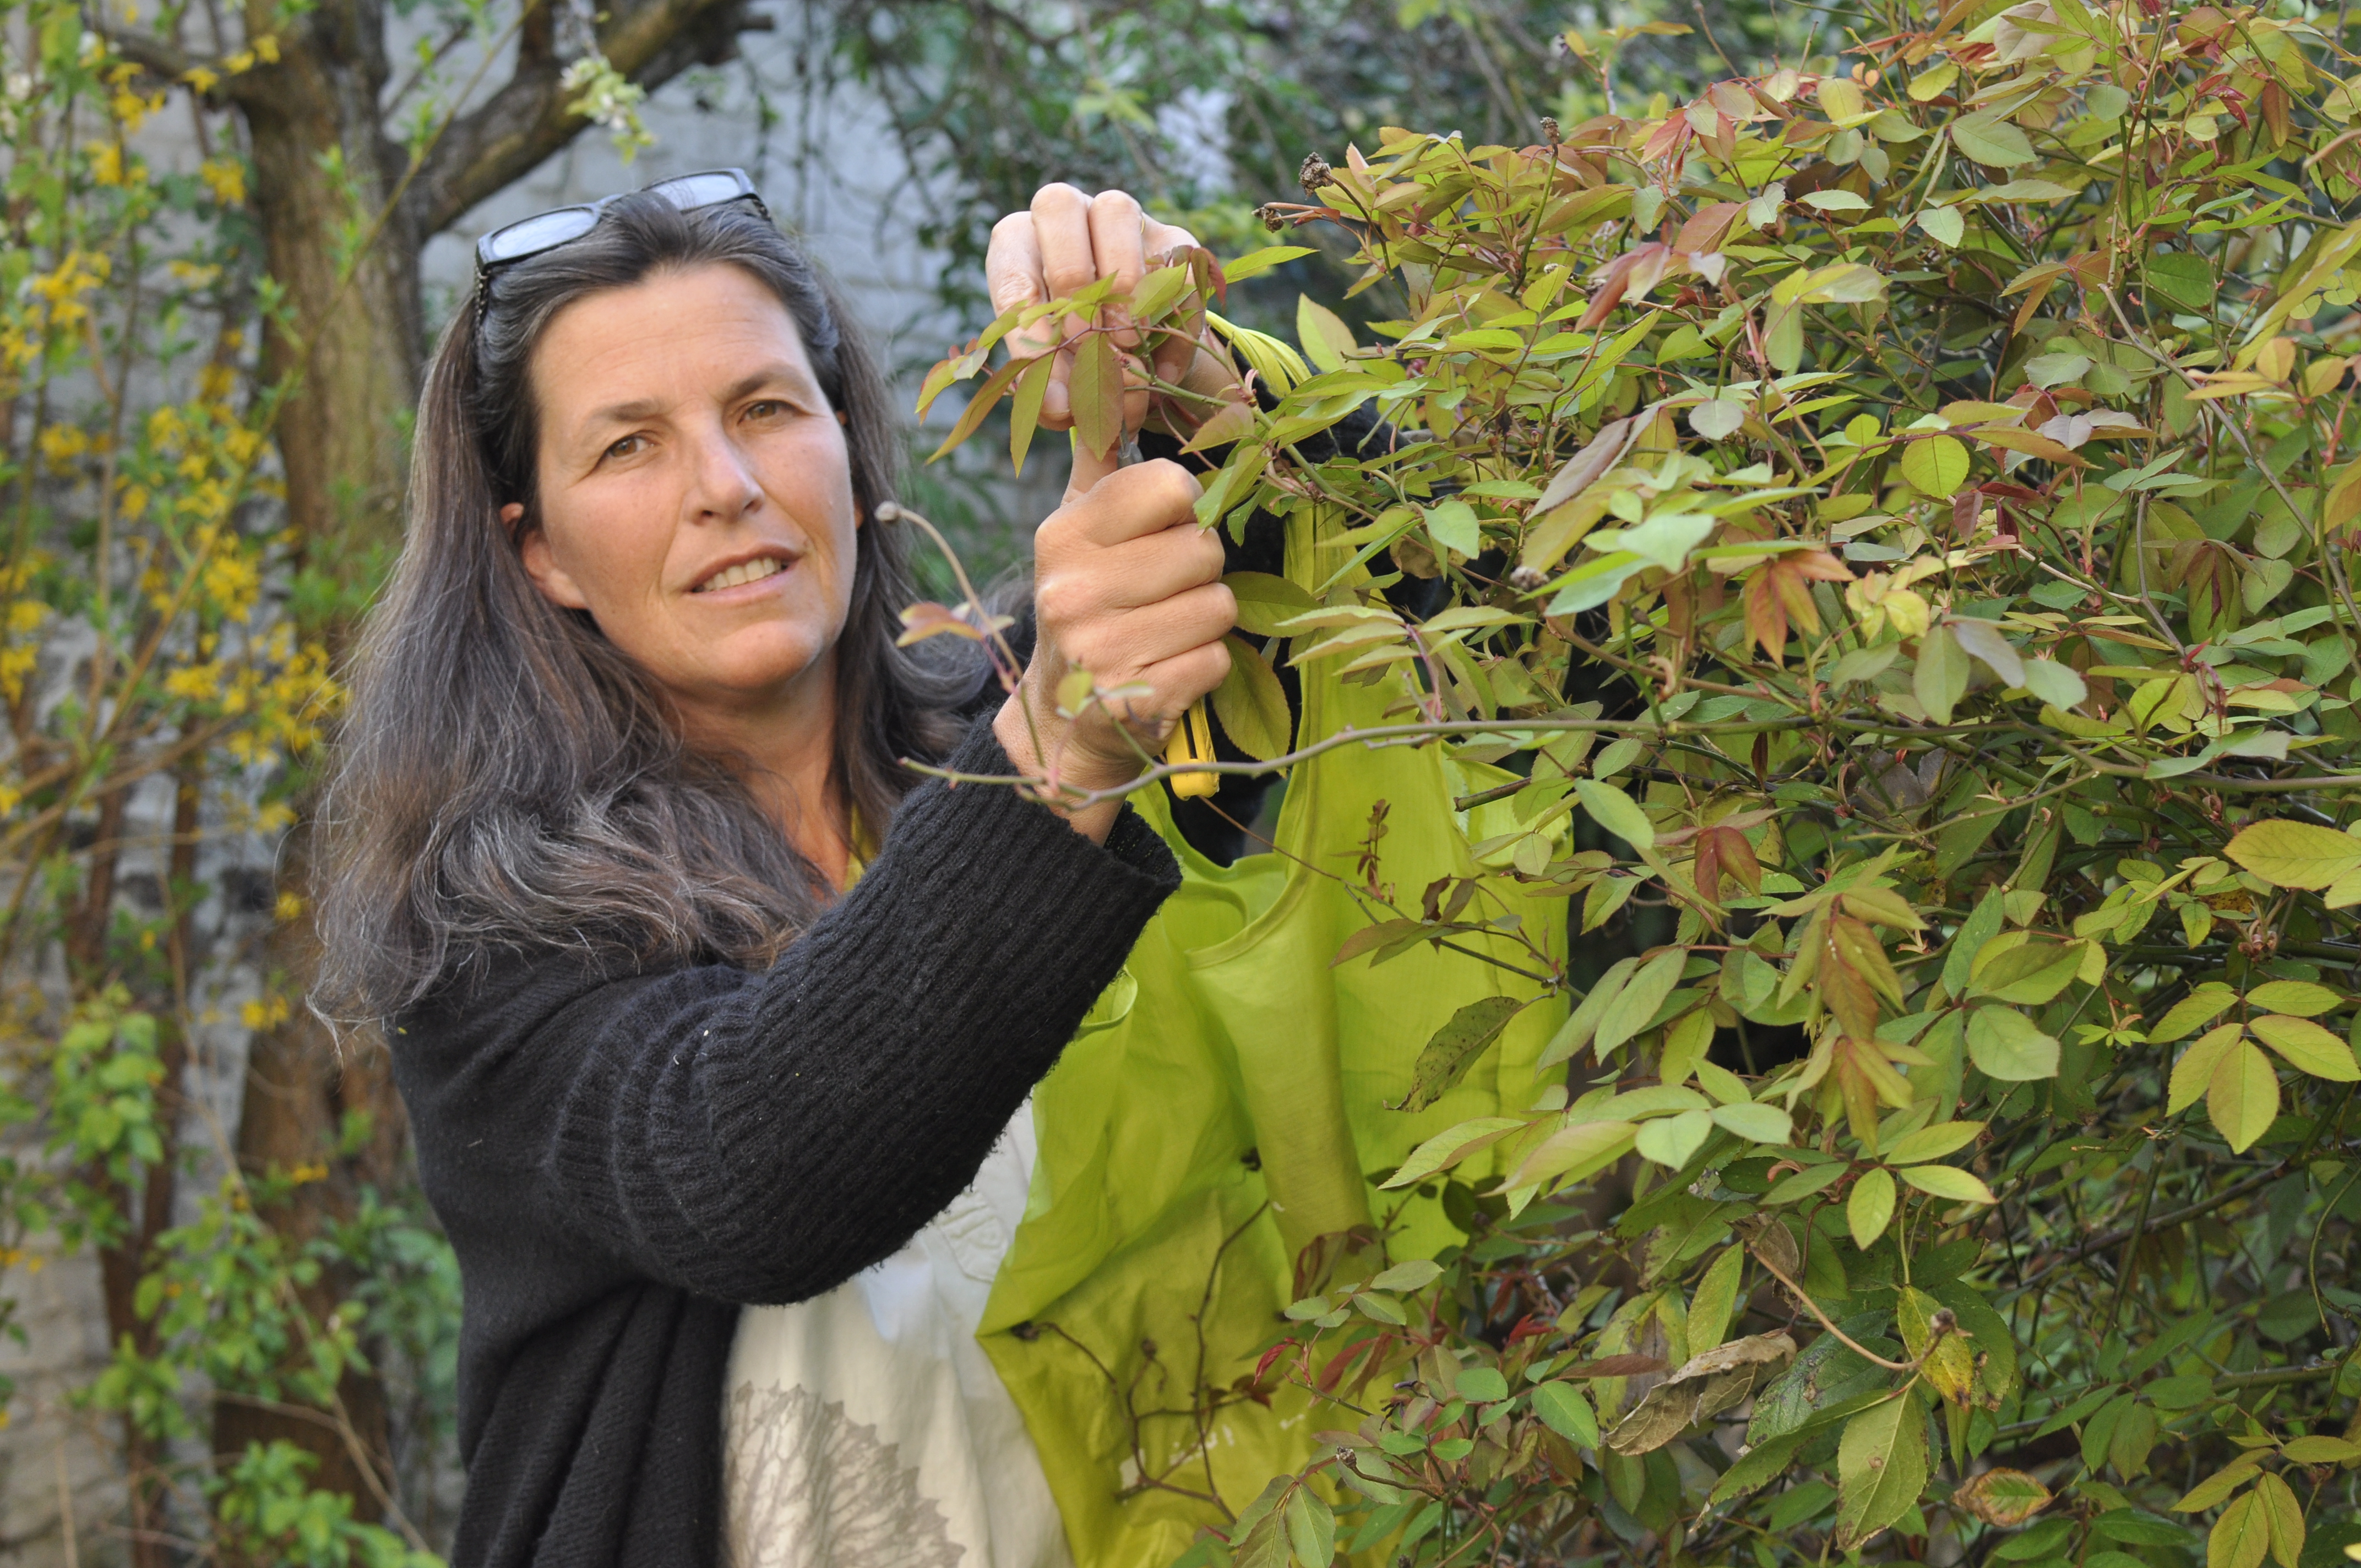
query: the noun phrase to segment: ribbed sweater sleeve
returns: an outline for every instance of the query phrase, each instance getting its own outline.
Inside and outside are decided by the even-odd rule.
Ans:
[[[478,1104],[485,1124],[530,1143],[485,1160],[472,1179],[527,1174],[546,1220],[577,1245],[605,1254],[619,1270],[730,1303],[764,1304],[798,1300],[829,1288],[899,1247],[968,1183],[1011,1115],[1055,1058],[1179,875],[1160,839],[1127,810],[1103,848],[1008,786],[935,783],[913,792],[860,883],[763,973],[715,965],[596,982],[561,1004],[524,1004],[538,1021],[503,1047],[498,1106]],[[1006,775],[1013,771],[983,718],[949,762],[954,772]]]

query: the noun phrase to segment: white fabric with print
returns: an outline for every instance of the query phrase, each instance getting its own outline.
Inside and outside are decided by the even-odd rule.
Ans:
[[[972,1185],[898,1253],[829,1293],[795,1306],[746,1309],[740,1319],[725,1387],[725,1559],[731,1568],[1071,1568],[1057,1508],[1021,1417],[975,1337],[995,1274],[1024,1213],[1036,1148],[1029,1100],[1012,1121]]]

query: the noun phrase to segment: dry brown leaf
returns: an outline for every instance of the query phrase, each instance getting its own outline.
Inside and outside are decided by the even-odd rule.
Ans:
[[[1970,1478],[1952,1492],[1952,1505],[1990,1526],[2013,1527],[2031,1518],[2048,1505],[2052,1496],[2039,1481],[2025,1472],[1997,1467]]]
[[[1667,1443],[1696,1421],[1711,1417],[1745,1400],[1765,1370],[1784,1365],[1795,1353],[1795,1342],[1784,1332],[1747,1337],[1712,1349],[1686,1362],[1615,1427],[1606,1439],[1609,1447],[1624,1455],[1643,1454]]]

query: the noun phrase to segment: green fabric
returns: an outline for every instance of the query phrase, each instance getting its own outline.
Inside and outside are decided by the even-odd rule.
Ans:
[[[1433,878],[1471,871],[1452,799],[1509,775],[1450,762],[1439,748],[1342,746],[1292,769],[1270,852],[1220,868],[1194,853],[1172,828],[1160,790],[1133,797],[1180,859],[1184,882],[1148,927],[1126,967],[1035,1097],[1039,1149],[1027,1215],[999,1273],[979,1335],[1027,1420],[1061,1510],[1079,1568],[1164,1568],[1207,1525],[1250,1502],[1268,1478],[1309,1459],[1317,1420],[1298,1394],[1224,1404],[1199,1429],[1191,1391],[1246,1379],[1292,1299],[1296,1256],[1313,1239],[1395,1216],[1390,1259],[1423,1257],[1461,1238],[1434,1201],[1375,1191],[1365,1176],[1392,1168],[1422,1139],[1469,1117],[1525,1109],[1535,1097],[1534,1060],[1565,1011],[1562,1002],[1530,1006],[1461,1084],[1424,1113],[1394,1113],[1425,1040],[1464,1003],[1494,994],[1534,995],[1540,987],[1495,966],[1423,946],[1383,964],[1330,964],[1341,942],[1370,922],[1343,885],[1311,866],[1352,878],[1375,802],[1390,803],[1378,874],[1409,910]],[[1372,685],[1344,683],[1330,658],[1306,667],[1299,741],[1375,724],[1406,688],[1398,673]],[[1347,557],[1295,524],[1289,538],[1289,576],[1313,587]],[[1525,927],[1563,947],[1564,902],[1524,901]],[[1505,802],[1478,808],[1477,834],[1509,826]],[[1491,1151],[1462,1168],[1472,1178],[1495,1172]]]

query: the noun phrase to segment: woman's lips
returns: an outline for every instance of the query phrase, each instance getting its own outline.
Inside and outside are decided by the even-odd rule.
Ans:
[[[791,562],[780,557],[765,556],[737,564],[721,570],[697,586],[691,592],[701,594],[715,593],[763,581],[787,571]]]

